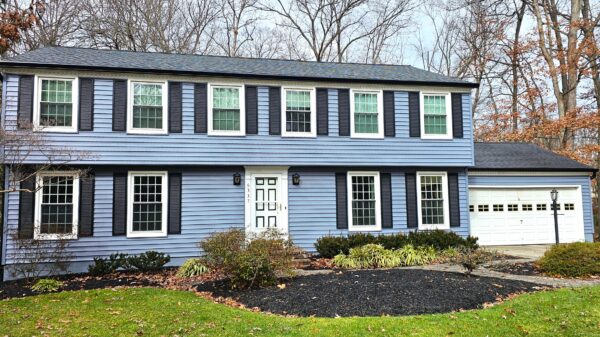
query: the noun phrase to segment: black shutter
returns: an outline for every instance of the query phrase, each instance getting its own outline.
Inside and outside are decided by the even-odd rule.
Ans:
[[[196,83],[194,87],[194,125],[195,133],[206,134],[208,128],[207,119],[208,121],[207,112],[207,104],[208,100],[207,95],[207,83]]]
[[[113,176],[114,181],[113,182],[113,236],[126,235],[127,210],[127,173],[115,173]]]
[[[93,131],[93,124],[94,102],[94,79],[90,78],[79,78],[79,130],[84,131]]]
[[[347,175],[344,171],[344,173],[336,173],[336,229],[347,229],[348,227],[347,197]]]
[[[181,234],[181,199],[182,185],[181,187],[182,178],[181,173],[169,173],[168,185],[168,234]]]
[[[34,84],[34,76],[30,75],[21,75],[19,79],[18,109],[17,118],[18,119],[17,124],[18,128],[30,128],[33,120]]]
[[[417,200],[416,177],[415,173],[405,173],[406,191],[406,202],[407,220],[407,224],[408,228],[418,228],[418,211]]]
[[[349,89],[338,89],[338,101],[339,123],[339,136],[350,136],[350,96]]]
[[[461,93],[451,93],[451,99],[453,132],[453,138],[464,138],[463,131],[463,120],[462,97]]]
[[[33,239],[34,217],[34,205],[36,184],[35,174],[30,177],[20,182],[19,205],[19,211],[18,234],[19,238],[24,239]],[[28,172],[23,174],[29,174]]]
[[[383,91],[383,101],[384,121],[384,125],[385,137],[395,137],[395,99],[393,91]]]
[[[245,86],[245,98],[246,120],[246,134],[258,134],[258,107],[257,86]]]
[[[316,107],[317,135],[328,135],[328,89],[324,88],[316,88]]]
[[[169,124],[169,133],[182,133],[182,82],[168,82],[168,102]]]
[[[93,236],[94,212],[95,177],[93,173],[89,173],[85,176],[80,178],[80,183],[79,214],[79,237],[86,237]]]
[[[127,80],[114,80],[113,85],[113,131],[126,131],[127,109]]]
[[[281,135],[281,87],[269,87],[269,135]]]
[[[391,173],[380,173],[380,181],[381,187],[380,191],[381,197],[381,206],[382,224],[382,228],[393,228],[392,205],[392,196],[391,177]]]
[[[409,100],[409,137],[421,137],[420,114],[420,92],[408,92]]]
[[[449,203],[449,208],[450,227],[460,227],[460,203],[459,196],[458,177],[458,173],[448,173],[448,181]]]

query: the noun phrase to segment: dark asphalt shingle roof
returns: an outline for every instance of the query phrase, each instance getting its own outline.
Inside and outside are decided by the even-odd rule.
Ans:
[[[119,71],[123,70],[158,73],[177,73],[231,76],[317,80],[365,82],[375,82],[446,85],[469,88],[478,86],[477,84],[423,70],[407,65],[377,65],[346,63],[332,63],[267,59],[237,58],[227,57],[121,51],[68,47],[44,47],[8,59],[0,62],[0,67],[13,67],[17,66],[112,70]]]
[[[573,160],[544,149],[534,144],[528,143],[483,143],[475,143],[475,167],[471,170],[521,170],[525,171],[529,170],[548,171],[596,171],[596,169]]]

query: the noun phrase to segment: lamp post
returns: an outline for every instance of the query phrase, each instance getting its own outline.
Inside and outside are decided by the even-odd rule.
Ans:
[[[558,218],[557,207],[558,191],[554,188],[551,192],[551,198],[553,205],[554,216],[554,220],[555,236],[556,244],[559,244],[559,239]]]

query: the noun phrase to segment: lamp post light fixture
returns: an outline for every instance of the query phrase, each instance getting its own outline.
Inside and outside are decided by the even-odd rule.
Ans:
[[[558,191],[554,188],[550,193],[553,206],[554,215],[554,219],[555,237],[556,244],[559,244],[559,235],[558,220],[557,205],[558,195]]]

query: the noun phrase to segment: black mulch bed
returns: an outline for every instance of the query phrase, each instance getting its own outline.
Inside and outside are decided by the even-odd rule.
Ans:
[[[56,276],[52,278],[62,281],[63,284],[58,291],[77,290],[87,290],[109,288],[126,286],[133,287],[158,287],[163,285],[168,277],[176,270],[172,268],[166,268],[163,270],[151,273],[121,272],[103,276],[95,277],[84,274],[77,274],[62,276]],[[24,280],[14,280],[16,281],[0,282],[0,300],[4,299],[37,295],[40,295],[30,289],[31,285],[36,282],[27,282]]]
[[[521,263],[513,263],[493,265],[489,269],[500,272],[517,275],[534,276],[545,276],[543,272],[532,262],[525,262]]]
[[[408,315],[451,312],[460,310],[481,308],[484,303],[494,302],[511,294],[539,290],[545,286],[519,281],[462,275],[458,273],[407,269],[351,271],[340,273],[303,276],[286,281],[285,288],[273,287],[247,291],[231,291],[225,282],[201,283],[196,290],[212,292],[214,297],[229,297],[249,308],[257,308],[266,312],[289,315],[328,317],[399,315]]]

